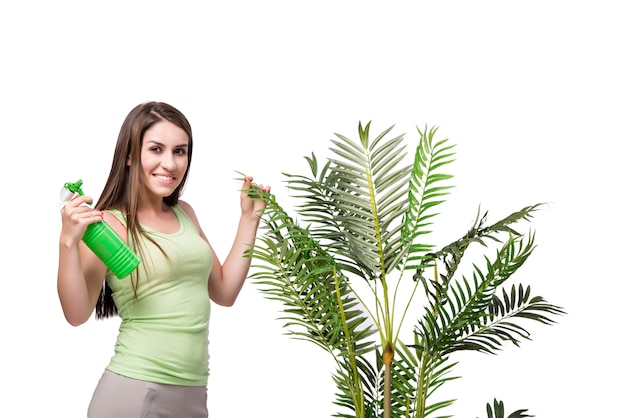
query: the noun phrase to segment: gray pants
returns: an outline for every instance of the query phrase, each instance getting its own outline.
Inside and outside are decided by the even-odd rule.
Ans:
[[[184,386],[153,383],[129,378],[105,370],[95,390],[88,409],[88,418],[208,418],[207,401],[207,388],[203,386]]]

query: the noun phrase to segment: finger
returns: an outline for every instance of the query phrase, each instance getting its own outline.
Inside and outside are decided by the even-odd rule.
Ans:
[[[90,224],[98,222],[105,220],[104,219],[103,213],[100,211],[91,211],[90,213],[82,214],[84,215],[79,218],[78,217],[79,222],[83,222],[87,224]]]
[[[250,188],[252,181],[252,177],[248,176],[247,176],[243,178],[243,183],[242,190],[246,190]]]
[[[94,221],[89,223],[92,223],[99,222],[104,220],[104,215],[102,211],[93,211],[92,215],[92,219],[89,221],[93,220]]]
[[[69,202],[68,202],[63,206],[76,207],[86,204],[90,204],[93,202],[93,198],[90,196],[82,195],[84,196],[78,196],[74,198]]]
[[[86,224],[98,222],[104,220],[104,216],[103,211],[98,210],[94,210],[89,207],[85,206],[81,206],[73,208],[69,207],[62,212],[63,222],[69,221],[75,223],[81,224],[88,223]]]
[[[93,212],[99,212],[86,205],[74,206],[67,205],[64,207],[63,214],[64,214],[68,216],[77,215],[82,216],[85,214],[89,214]]]

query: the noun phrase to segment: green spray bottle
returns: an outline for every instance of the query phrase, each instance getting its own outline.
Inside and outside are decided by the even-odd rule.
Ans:
[[[88,225],[82,239],[85,243],[103,262],[118,279],[122,279],[130,275],[140,264],[140,260],[137,256],[114,230],[104,220]],[[63,205],[68,202],[77,194],[82,196],[84,194],[81,188],[83,181],[79,179],[76,183],[65,183],[61,193],[61,204]]]

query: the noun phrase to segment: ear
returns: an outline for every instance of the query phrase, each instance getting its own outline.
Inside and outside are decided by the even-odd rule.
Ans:
[[[130,166],[131,165],[131,161],[130,156],[128,156],[126,162],[126,166]]]

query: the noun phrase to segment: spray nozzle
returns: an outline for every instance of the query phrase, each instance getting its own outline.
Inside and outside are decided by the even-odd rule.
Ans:
[[[82,196],[84,194],[80,186],[83,184],[83,181],[80,179],[76,181],[78,182],[72,183],[69,182],[64,184],[64,187],[73,193],[77,193]]]
[[[63,188],[61,189],[60,198],[60,205],[61,207],[71,200],[74,196],[78,195],[83,196],[84,194],[81,188],[83,181],[80,179],[73,183],[69,182],[64,184]]]

